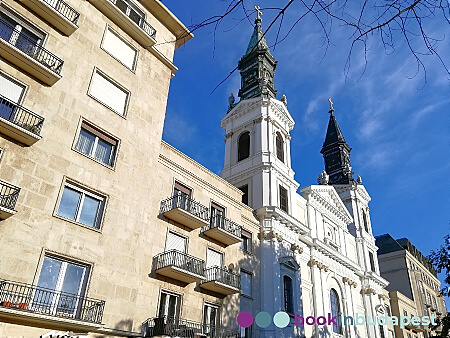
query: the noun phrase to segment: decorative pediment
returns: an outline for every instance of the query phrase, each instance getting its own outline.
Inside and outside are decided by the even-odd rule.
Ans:
[[[291,270],[296,271],[300,269],[300,266],[292,256],[286,256],[278,259],[279,263],[285,267]]]
[[[313,185],[301,189],[301,192],[309,202],[315,206],[323,212],[333,220],[339,223],[344,223],[347,225],[353,222],[353,218],[343,203],[335,189],[331,186],[317,185]]]
[[[249,99],[240,101],[232,110],[228,112],[226,116],[221,120],[221,127],[224,128],[229,121],[240,117],[247,113],[260,107],[261,107],[262,103],[262,99],[259,97],[251,99]]]
[[[286,104],[285,106],[282,102],[275,99],[271,99],[270,102],[270,107],[275,116],[284,124],[288,127],[288,131],[291,131],[294,127],[295,122],[287,109]]]

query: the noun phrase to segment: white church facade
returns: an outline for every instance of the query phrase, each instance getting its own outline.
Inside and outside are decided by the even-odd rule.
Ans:
[[[380,276],[376,256],[376,248],[370,220],[369,206],[370,198],[359,177],[355,181],[350,165],[350,149],[343,137],[334,115],[334,109],[330,100],[330,118],[325,142],[321,152],[324,156],[326,170],[319,175],[318,184],[302,188],[297,192],[299,185],[291,168],[290,133],[294,126],[294,121],[288,110],[285,95],[278,101],[274,84],[276,62],[270,52],[261,29],[261,19],[257,17],[253,34],[245,55],[239,62],[242,80],[239,94],[240,100],[236,105],[231,94],[229,101],[229,111],[220,123],[225,132],[225,162],[220,176],[244,192],[243,201],[251,207],[260,224],[261,230],[258,236],[260,241],[259,251],[254,254],[260,265],[260,289],[254,293],[254,299],[260,306],[259,310],[273,315],[282,310],[290,315],[290,324],[282,329],[271,323],[266,329],[253,324],[252,335],[256,337],[389,337],[389,332],[385,326],[375,325],[351,325],[350,318],[337,324],[329,323],[322,325],[299,325],[299,316],[306,317],[352,316],[374,317],[385,312],[385,298],[383,290],[389,283]],[[241,302],[241,311],[246,311],[245,306]]]

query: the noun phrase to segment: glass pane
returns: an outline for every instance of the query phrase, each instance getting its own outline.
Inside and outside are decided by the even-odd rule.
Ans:
[[[16,23],[11,19],[9,17],[2,13],[0,13],[0,37],[4,40],[9,41],[12,35],[14,27],[16,26]]]
[[[95,227],[97,227],[95,220],[96,220],[97,212],[99,208],[100,204],[100,200],[87,196],[85,196],[83,204],[81,208],[81,214],[80,212],[79,222],[86,225],[90,226],[94,226],[95,223]]]
[[[15,46],[27,54],[32,56],[36,54],[38,51],[37,47],[38,45],[39,37],[22,27],[22,29],[19,35],[15,44]]]
[[[60,272],[62,264],[62,262],[46,257],[45,257],[42,265],[40,274],[39,279],[37,284],[37,288],[34,295],[32,305],[33,309],[35,309],[45,313],[51,313],[53,299],[55,295],[53,291],[44,290],[47,289],[55,290]]]
[[[177,297],[173,295],[169,295],[169,302],[168,313],[168,317],[170,317],[174,318],[176,313],[176,309]]]
[[[59,313],[74,314],[77,303],[77,298],[82,280],[83,275],[85,268],[74,265],[67,263],[66,273],[65,274],[61,291],[64,293],[60,295],[58,303],[57,310]]]
[[[80,132],[80,134],[76,145],[76,149],[81,152],[87,155],[89,155],[92,153],[92,149],[94,145],[95,140],[95,136],[92,134],[83,129]]]
[[[100,139],[99,138],[98,142],[95,155],[95,159],[107,165],[111,165],[111,154],[113,149],[112,145]]]
[[[74,220],[76,219],[76,213],[81,195],[80,193],[70,188],[66,187],[65,186],[64,190],[57,213],[61,216],[67,218]]]
[[[166,298],[168,295],[164,293],[161,294],[161,295],[159,311],[159,317],[165,316],[166,314],[165,312]]]
[[[0,99],[0,116],[6,119],[10,120],[14,119],[13,118],[14,105],[10,102],[5,99]]]

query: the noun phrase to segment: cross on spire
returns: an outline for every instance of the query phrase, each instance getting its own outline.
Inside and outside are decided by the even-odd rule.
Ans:
[[[254,6],[254,8],[257,13],[257,18],[260,19],[260,17],[262,14],[262,12],[260,10],[260,6]]]

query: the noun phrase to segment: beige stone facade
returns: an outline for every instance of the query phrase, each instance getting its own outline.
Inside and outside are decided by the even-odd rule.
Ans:
[[[214,324],[236,329],[235,317],[239,308],[240,285],[234,290],[213,280],[207,286],[204,278],[195,282],[185,282],[156,273],[156,256],[166,250],[169,231],[188,239],[187,254],[206,262],[208,247],[223,255],[224,276],[239,276],[241,266],[256,277],[257,264],[252,253],[241,250],[242,239],[230,237],[234,244],[227,245],[204,234],[201,227],[192,231],[182,223],[171,221],[160,212],[161,201],[173,195],[175,181],[192,188],[192,198],[204,205],[209,213],[212,201],[224,207],[228,224],[236,224],[250,233],[251,251],[256,249],[258,226],[249,208],[241,203],[241,192],[168,145],[160,143],[170,80],[177,69],[172,62],[175,49],[191,38],[192,34],[157,0],[134,1],[106,0],[56,2],[51,0],[2,1],[0,5],[0,82],[0,136],[1,160],[0,237],[3,241],[0,251],[0,337],[38,337],[52,330],[69,331],[91,335],[140,336],[142,323],[151,317],[158,317],[162,292],[179,297],[179,317],[198,323],[205,322],[205,303],[220,308]],[[168,261],[169,269],[174,270],[179,262]],[[183,258],[185,264],[190,265],[190,258]]]

